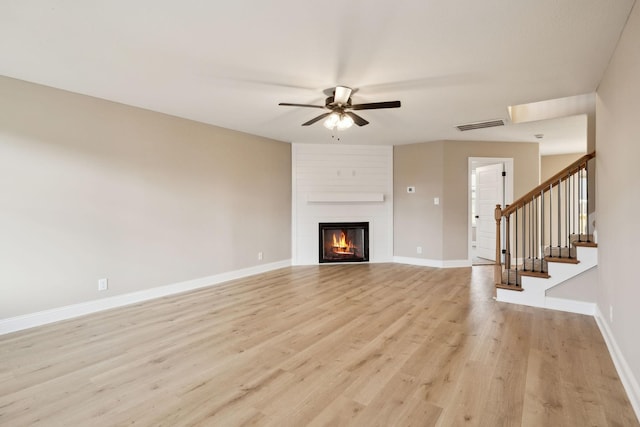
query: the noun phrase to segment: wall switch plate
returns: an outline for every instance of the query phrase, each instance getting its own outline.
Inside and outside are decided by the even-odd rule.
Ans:
[[[408,186],[407,189],[407,193],[415,193],[416,189],[415,191],[415,186]]]
[[[104,291],[108,289],[108,278],[98,279],[98,290],[100,291]]]
[[[422,248],[421,246],[417,246],[416,250],[417,254],[422,254]]]
[[[438,205],[440,204],[440,200],[439,197],[435,197],[434,200],[434,205]]]

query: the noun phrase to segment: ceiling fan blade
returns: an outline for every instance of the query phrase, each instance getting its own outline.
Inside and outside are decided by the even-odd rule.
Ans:
[[[328,112],[320,115],[302,124],[302,126],[308,126],[313,124],[317,122],[330,115],[331,113],[332,112]]]
[[[288,103],[280,103],[277,105],[284,106],[290,106],[303,107],[307,107],[316,108],[325,109],[325,106],[315,105],[306,104]]]
[[[377,109],[394,108],[398,108],[402,105],[400,101],[389,101],[385,102],[379,102],[359,104],[351,105],[349,108],[353,110],[366,110]]]
[[[352,92],[352,89],[348,87],[342,86],[336,86],[334,94],[334,103],[339,104],[347,104]]]
[[[363,126],[369,124],[369,122],[360,116],[352,112],[348,112],[348,111],[344,113],[353,119],[355,124],[359,126]]]

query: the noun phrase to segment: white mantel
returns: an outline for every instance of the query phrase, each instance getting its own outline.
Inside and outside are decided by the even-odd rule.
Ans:
[[[309,144],[292,144],[292,264],[297,265],[318,264],[318,223],[323,222],[369,222],[370,262],[391,262],[393,258],[393,146],[368,146]]]

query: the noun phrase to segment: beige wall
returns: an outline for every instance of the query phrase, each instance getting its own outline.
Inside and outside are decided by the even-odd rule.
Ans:
[[[609,326],[621,352],[635,378],[636,384],[640,383],[640,342],[638,328],[640,321],[640,281],[637,268],[638,257],[640,198],[638,160],[640,156],[640,147],[638,129],[638,119],[640,115],[640,5],[636,2],[609,66],[597,91],[597,155],[596,160],[597,174],[596,179],[598,216],[597,221],[599,253],[598,276],[599,280],[598,307]],[[636,390],[636,402],[640,405],[640,390]],[[609,318],[609,307],[613,307],[613,322]]]
[[[466,141],[448,141],[445,145],[445,160],[443,212],[443,230],[445,235],[443,253],[444,259],[468,259],[468,226],[469,222],[468,213],[468,157],[501,157],[514,159],[514,200],[535,187],[539,181],[539,147],[537,143],[518,143],[496,142]]]
[[[519,197],[537,185],[539,181],[539,149],[537,143],[486,142],[476,141],[442,141],[404,146],[397,146],[394,150],[394,192],[395,196],[394,219],[396,225],[394,231],[394,256],[425,258],[439,260],[468,260],[468,158],[473,157],[501,157],[514,159],[514,198]],[[405,188],[409,185],[416,185],[416,194],[408,195]],[[415,246],[423,245],[423,256],[417,255]],[[440,206],[434,206],[432,199],[436,196],[440,197]]]
[[[394,255],[408,257],[438,260],[442,260],[443,241],[442,226],[442,205],[436,206],[433,202],[434,197],[443,197],[444,150],[444,141],[430,143],[394,146]],[[407,193],[407,186],[414,186],[416,191],[412,194]],[[419,246],[423,248],[422,254],[417,254],[415,249]]]
[[[576,153],[572,154],[553,155],[545,156],[541,156],[541,160],[540,164],[541,168],[540,181],[542,182],[548,179],[584,155],[586,153]]]
[[[597,266],[573,277],[546,291],[546,296],[565,299],[595,303],[597,298],[598,282],[598,275]]]
[[[213,275],[266,263],[290,259],[291,225],[291,145],[106,101],[0,77],[0,319]],[[109,278],[109,291],[97,292],[97,280],[104,277]],[[264,261],[258,261],[258,251],[264,252]]]

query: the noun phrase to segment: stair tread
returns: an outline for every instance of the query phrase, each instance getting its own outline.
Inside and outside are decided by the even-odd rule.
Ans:
[[[496,288],[504,289],[514,291],[523,291],[523,289],[521,286],[517,285],[511,285],[501,284],[497,283],[499,284],[495,284]]]
[[[573,243],[574,246],[587,247],[597,247],[597,243],[593,242],[576,242],[578,241],[574,242]]]
[[[549,262],[563,263],[574,264],[578,264],[581,262],[580,261],[574,258],[554,257],[545,257],[545,260]]]
[[[525,276],[543,278],[548,278],[552,277],[546,272],[532,271],[528,271],[524,270],[526,271],[519,271],[520,276]]]
[[[571,234],[569,238],[571,243],[575,243],[580,241],[585,242],[591,242],[595,239],[594,238],[593,234]]]

